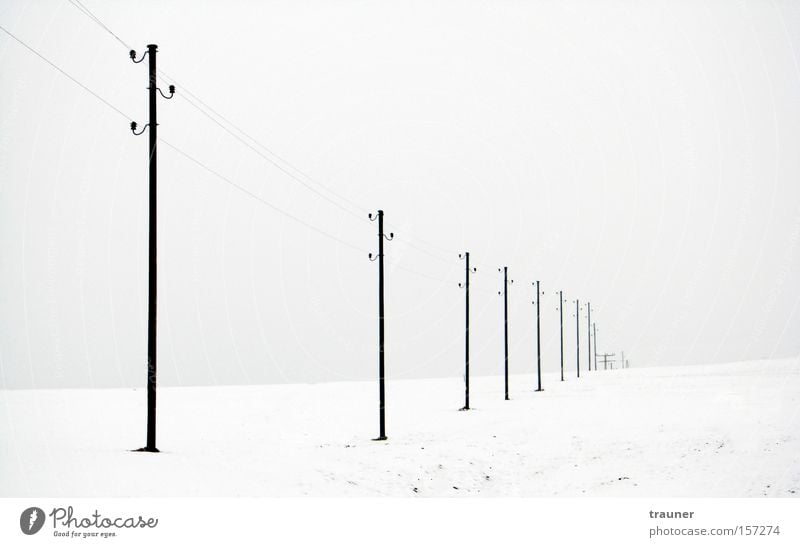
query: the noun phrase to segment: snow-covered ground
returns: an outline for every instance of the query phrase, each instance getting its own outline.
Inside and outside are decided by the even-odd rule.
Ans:
[[[460,378],[390,381],[387,386],[387,442],[370,441],[377,433],[377,382],[221,387],[163,388],[159,389],[159,455],[127,451],[144,445],[145,395],[142,389],[0,391],[0,496],[15,496],[800,496],[800,361],[795,359],[714,365],[587,372],[577,381],[572,370],[563,384],[553,375],[544,376],[545,392],[533,393],[534,376],[514,376],[511,380],[512,401],[502,401],[502,377],[472,378],[472,411],[459,413],[464,388]]]

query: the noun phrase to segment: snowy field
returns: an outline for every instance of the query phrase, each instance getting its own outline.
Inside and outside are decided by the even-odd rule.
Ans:
[[[472,378],[472,411],[460,413],[464,386],[459,378],[391,381],[387,385],[387,442],[370,441],[377,433],[377,382],[288,385],[169,388],[159,389],[158,455],[127,451],[145,444],[145,395],[142,389],[0,391],[0,496],[714,496],[800,496],[800,362],[795,359],[716,365],[587,372],[577,381],[571,366],[566,383],[546,374],[543,393],[533,393],[534,376],[511,376],[511,401],[502,401],[502,377]]]

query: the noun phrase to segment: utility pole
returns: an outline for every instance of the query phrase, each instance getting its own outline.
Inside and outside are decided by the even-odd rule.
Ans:
[[[513,279],[509,281],[507,274],[507,268],[505,265],[502,270],[504,275],[504,287],[503,291],[504,303],[504,399],[509,401],[509,371],[508,364],[509,360],[508,341],[508,294],[507,294],[509,282],[513,284]]]
[[[157,124],[157,91],[166,99],[170,99],[174,96],[175,88],[173,84],[169,86],[170,95],[166,96],[157,86],[156,75],[156,62],[157,44],[148,44],[147,51],[137,62],[135,50],[130,50],[129,55],[133,63],[140,63],[147,55],[149,64],[148,78],[149,123],[137,133],[137,123],[132,121],[130,127],[133,135],[140,135],[149,127],[148,165],[149,169],[149,219],[148,254],[148,318],[147,341],[147,433],[146,446],[137,450],[144,452],[159,452],[156,446],[156,400],[157,378]]]
[[[390,233],[388,237],[384,235],[383,224],[383,220],[384,214],[383,210],[378,210],[377,215],[369,214],[369,220],[378,220],[378,255],[374,259],[372,253],[368,254],[371,261],[378,260],[379,280],[379,382],[379,436],[373,440],[380,441],[387,440],[385,425],[385,335],[384,326],[385,318],[384,295],[384,238],[388,241],[393,238],[393,233]]]
[[[597,351],[596,328],[596,323],[593,323],[592,326],[593,331],[594,349],[595,367],[595,371],[597,371],[597,360],[598,356]]]
[[[564,355],[563,322],[563,291],[559,291],[559,299],[560,331],[560,348],[561,380],[563,383],[564,379]]]
[[[469,400],[469,281],[470,277],[469,252],[465,252],[464,255],[459,254],[459,259],[464,258],[466,263],[465,272],[465,281],[463,285],[459,283],[459,286],[465,288],[466,299],[465,302],[465,403],[464,407],[460,409],[465,411],[470,409]],[[471,272],[477,272],[474,267]]]
[[[576,319],[576,355],[577,373],[577,377],[580,378],[580,360],[579,351],[580,347],[579,340],[579,324],[580,320],[579,313],[580,308],[578,299],[576,299],[576,311],[575,315]]]
[[[538,279],[535,283],[536,291],[536,297],[535,301],[536,307],[536,320],[537,342],[537,367],[538,387],[536,391],[539,392],[543,391],[542,385],[541,368],[541,347],[540,324],[540,300],[541,298],[540,283]]]
[[[592,370],[591,365],[591,349],[592,345],[591,328],[591,306],[589,302],[587,302],[587,329],[588,345],[587,349],[588,369],[590,371]]]
[[[625,368],[625,362],[624,351],[621,351],[621,367],[619,368]]]

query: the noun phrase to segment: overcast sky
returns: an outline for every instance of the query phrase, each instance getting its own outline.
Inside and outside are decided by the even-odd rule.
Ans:
[[[396,238],[386,244],[387,372],[389,379],[462,374],[464,335],[463,250],[479,269],[471,281],[472,369],[477,375],[502,373],[501,265],[509,266],[511,372],[531,372],[535,365],[534,279],[542,280],[543,365],[552,372],[559,366],[557,290],[565,291],[565,340],[569,370],[575,370],[575,300],[591,301],[599,352],[625,353],[633,366],[677,365],[791,356],[800,354],[800,103],[800,3],[766,1],[602,2],[105,2],[81,0],[102,22],[140,54],[150,42],[159,44],[158,65],[178,87],[175,100],[158,102],[159,146],[159,380],[167,385],[322,381],[375,378],[377,366],[377,266],[366,255],[377,248],[376,226],[366,216],[381,207]],[[147,234],[147,139],[130,135],[128,122],[147,123],[147,63],[132,64],[126,47],[66,0],[38,0],[0,4],[0,24],[125,114],[113,110],[0,32],[0,379],[5,387],[144,386],[146,374]],[[258,154],[221,129],[188,102],[190,92],[256,139]],[[581,356],[586,356],[586,311],[580,310]],[[219,174],[220,178],[179,153],[176,148]]]

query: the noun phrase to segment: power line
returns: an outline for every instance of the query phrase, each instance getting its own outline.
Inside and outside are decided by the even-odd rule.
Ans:
[[[45,57],[26,43],[6,29],[0,25],[0,29],[13,39],[30,51],[77,85],[89,93],[122,116],[128,120],[133,119],[129,115],[125,113],[76,79]]]
[[[298,217],[276,206],[227,177],[216,171],[174,145],[162,139],[162,143],[171,148],[187,159],[248,196],[267,206],[277,212],[297,222],[322,235],[338,242],[354,250],[367,254],[366,250],[361,248],[322,229],[317,227]],[[392,262],[393,267],[429,280],[448,284],[452,280],[449,280],[427,274],[408,267],[396,262]]]
[[[300,218],[278,207],[225,176],[216,171],[174,145],[162,139],[161,142],[200,167],[217,177],[221,180],[234,187],[243,193],[267,206],[277,212],[297,222],[318,233],[336,241],[352,249],[366,254],[368,251],[315,226]],[[449,283],[451,280],[440,278],[413,269],[396,262],[391,263],[396,268],[407,272],[436,282]]]
[[[364,216],[354,212],[319,191],[310,185],[296,177],[289,171],[242,138],[217,120],[190,99],[186,97],[181,98],[192,106],[214,123],[255,153],[284,173],[308,189],[343,211],[362,221],[369,222]],[[186,89],[179,85],[182,91]]]
[[[268,157],[212,116],[209,111],[216,115],[256,144],[303,175],[311,181],[316,182],[312,178],[287,162],[242,130],[200,99],[163,71],[158,70],[164,82],[168,79],[174,82],[181,88],[182,92],[186,92],[194,101],[182,95],[181,98],[226,132],[284,173],[327,201],[355,218],[364,222],[369,222],[366,218],[323,194],[312,186],[296,177],[289,171],[274,160]],[[405,244],[433,258],[448,264],[453,260],[444,257],[440,254],[436,254],[420,246],[411,240],[405,240]],[[354,205],[353,206],[366,214],[366,210],[339,194],[334,193],[340,199]],[[320,183],[315,183],[322,187],[332,191]],[[431,247],[441,248],[429,243]],[[448,256],[452,253],[445,251]],[[200,105],[209,110],[204,110]],[[425,241],[418,238],[419,242]]]
[[[227,183],[234,187],[243,193],[269,207],[275,211],[297,222],[318,233],[336,241],[352,249],[364,253],[369,252],[309,223],[298,217],[278,207],[225,176],[216,171],[174,145],[162,139],[161,142],[200,167]],[[413,269],[396,262],[391,263],[396,268],[433,281],[447,283],[451,281],[424,273]]]
[[[115,33],[108,27],[97,17],[79,0],[67,0],[80,11],[81,11],[117,40],[121,44],[128,49],[131,49],[129,45],[125,42]]]
[[[254,138],[241,129],[185,88],[178,82],[163,71],[159,70],[162,80],[168,79],[176,83],[182,91],[187,93],[194,101],[182,95],[181,98],[230,135],[284,173],[341,210],[364,222],[369,222],[363,216],[345,207],[297,177],[273,159],[268,157],[211,115],[209,111],[230,125],[254,143],[294,169],[313,182],[337,196],[341,200],[351,204],[357,209],[366,213],[366,209],[361,208],[358,204],[331,190],[326,186],[319,183],[270,150]],[[446,263],[451,263],[451,259],[445,258],[440,254],[436,254],[420,246],[411,240],[406,240],[405,244],[433,258]],[[444,249],[431,243],[427,244],[433,248]],[[442,250],[449,256],[451,251]],[[426,241],[417,238],[421,243]],[[201,105],[209,110],[204,110]]]
[[[297,176],[284,167],[276,164],[279,162],[291,169],[311,183],[315,184],[337,198],[351,206],[362,213],[368,213],[368,210],[359,204],[334,190],[327,185],[318,181],[284,158],[275,152],[238,126],[209,105],[194,93],[186,89],[181,83],[181,88],[198,103],[241,134],[274,158],[275,159],[267,159],[289,176],[298,182],[308,187],[308,185]],[[164,71],[160,71],[162,78],[166,78],[176,81]],[[318,190],[312,189],[312,191],[318,192]],[[195,104],[195,108],[200,108]]]
[[[295,166],[261,143],[228,119],[179,82],[164,71],[159,69],[158,72],[164,80],[166,77],[181,88],[181,97],[216,124],[291,178],[340,208],[362,220],[369,222],[361,216],[349,210],[311,186],[278,162],[278,160],[310,181],[323,188],[328,192],[366,214],[367,210],[349,199],[315,180]],[[67,0],[76,8],[107,32],[126,48],[130,49],[129,45],[124,41],[78,0]],[[267,157],[211,115],[208,111],[212,112],[216,117],[222,120],[248,139],[276,158],[275,159]],[[184,96],[184,94],[188,95],[203,106],[206,110]]]
[[[321,229],[294,215],[278,207],[216,171],[182,150],[167,141],[163,140],[161,142],[200,167],[247,195],[267,206],[273,210],[297,222],[318,233],[336,241],[348,247],[357,251],[366,253],[368,252],[326,231]]]
[[[367,210],[345,197],[312,178],[267,147],[243,130],[201,99],[190,90],[182,85],[163,70],[157,70],[163,79],[167,78],[181,88],[181,98],[188,103],[221,128],[282,172],[305,187],[344,211],[363,221],[368,222],[365,217]],[[67,0],[75,7],[112,36],[121,44],[130,50],[129,45],[124,41],[78,0]],[[309,184],[279,163],[279,161],[341,200],[353,206],[365,215],[360,215],[345,207]],[[277,160],[267,156],[218,120],[222,120],[230,126],[235,129],[242,135],[276,158]],[[185,95],[193,98],[197,103],[188,98]],[[213,113],[217,118],[211,115],[209,111]],[[198,102],[205,108],[199,107]]]
[[[206,102],[193,92],[164,71],[159,69],[158,72],[162,79],[169,79],[183,90],[180,97],[225,131],[258,154],[267,161],[291,178],[305,187],[349,214],[362,221],[369,222],[362,216],[369,211],[359,204],[318,181],[259,141]],[[421,252],[446,263],[451,262],[449,258],[452,251],[421,238],[415,240],[440,252],[444,255],[435,254],[412,241],[406,241],[407,245]],[[69,2],[102,28],[129,50],[128,44],[124,41],[87,8],[80,0],[69,0]],[[338,203],[301,179],[301,177],[318,186],[361,213],[360,215]],[[267,157],[252,145],[244,140],[241,136],[245,137],[272,157]],[[235,134],[231,128],[235,129],[240,135]],[[188,99],[185,95],[191,97],[194,101]],[[289,169],[300,175],[293,174]],[[228,127],[222,124],[221,119]]]
[[[162,143],[171,148],[183,156],[223,181],[233,186],[243,193],[285,216],[324,236],[336,241],[349,248],[367,254],[367,251],[315,226],[300,218],[280,208],[221,174],[212,169],[168,141],[161,140]],[[0,26],[1,30],[27,49],[88,93],[119,114],[128,121],[131,117],[62,69],[5,28]],[[436,282],[449,282],[448,280],[429,275],[397,263],[392,264],[396,268]]]
[[[215,171],[169,142],[161,139],[161,142],[214,175],[279,213],[317,232],[359,252],[368,252],[356,246],[307,222],[300,218],[276,206],[226,177]],[[0,29],[63,75],[107,106],[122,116],[128,121],[131,117],[82,83],[13,34],[0,25]]]
[[[404,266],[397,262],[390,261],[395,268],[405,271],[426,279],[440,283],[451,283],[454,281],[430,275]]]
[[[440,255],[435,254],[417,245],[411,240],[402,240],[407,245],[427,255],[444,263],[448,264],[452,264],[454,260],[445,258]]]
[[[280,208],[209,167],[171,143],[162,140],[163,143],[197,165],[238,190],[248,196],[267,206],[276,212],[312,230],[349,248],[366,254],[367,251],[304,220]],[[1,25],[0,29],[17,42],[72,82],[127,120],[131,121],[132,117],[89,88]],[[392,262],[395,268],[438,283],[450,283],[451,280],[433,276],[413,269],[398,263]],[[449,260],[442,258],[420,247],[411,241],[406,241],[408,245],[424,253],[445,263],[454,264]],[[438,249],[444,249],[424,240],[418,238],[418,240]],[[221,127],[230,133],[229,130],[214,120]],[[118,40],[123,44],[123,40]]]
[[[334,190],[328,186],[316,180],[296,166],[272,150],[224,116],[190,90],[179,84],[184,91],[207,110],[259,147],[274,158],[269,159],[265,158],[293,179],[307,187],[313,191],[318,193],[319,191],[310,187],[296,175],[288,171],[287,167],[312,183],[318,186],[352,207],[362,213],[367,214],[368,210],[359,204]],[[162,78],[167,78],[178,83],[178,82],[164,71],[159,71]],[[218,120],[214,120],[207,112],[202,112],[220,126],[223,126]],[[200,109],[197,104],[193,104],[194,107]],[[231,132],[230,129],[223,127],[226,131]],[[360,215],[358,218],[367,221]],[[286,166],[278,165],[278,161]]]

